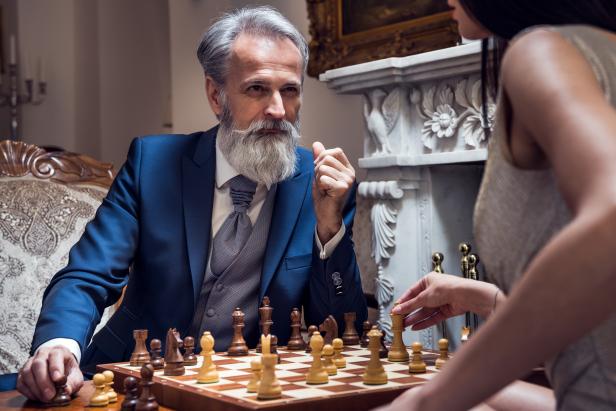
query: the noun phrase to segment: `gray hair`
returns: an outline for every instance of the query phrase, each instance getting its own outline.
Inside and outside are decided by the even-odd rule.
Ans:
[[[239,35],[243,33],[274,38],[287,38],[293,42],[300,52],[302,59],[302,81],[306,71],[309,55],[309,49],[306,41],[299,31],[277,10],[268,6],[246,7],[225,14],[218,19],[204,34],[197,50],[197,56],[206,76],[210,76],[219,86],[224,86],[228,68],[228,63],[234,42]]]

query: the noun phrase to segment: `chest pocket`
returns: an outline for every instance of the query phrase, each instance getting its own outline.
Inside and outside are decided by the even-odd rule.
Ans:
[[[311,266],[312,258],[312,253],[308,254],[301,255],[293,256],[285,258],[285,262],[286,270],[289,271],[297,269],[306,268]]]

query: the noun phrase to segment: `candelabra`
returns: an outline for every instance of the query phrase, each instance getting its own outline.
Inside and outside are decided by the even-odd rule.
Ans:
[[[26,63],[25,88],[25,94],[20,93],[18,79],[18,66],[16,60],[15,36],[11,36],[10,60],[8,66],[8,80],[9,88],[7,93],[3,92],[1,80],[0,83],[0,107],[8,106],[10,110],[10,136],[11,140],[19,140],[19,132],[18,107],[26,104],[39,105],[45,100],[47,84],[43,77],[42,67],[40,67],[39,78],[36,83],[39,92],[35,94],[35,82],[29,74],[29,65]]]

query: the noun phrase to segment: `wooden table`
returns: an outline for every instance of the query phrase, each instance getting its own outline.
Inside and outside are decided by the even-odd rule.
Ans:
[[[87,407],[87,403],[94,392],[94,387],[92,381],[86,381],[76,397],[72,400],[70,405],[66,407],[46,407],[39,403],[29,401],[17,391],[0,392],[0,410],[21,410],[25,411],[41,409],[63,411],[86,410],[99,410],[103,411],[120,410],[124,395],[118,393],[118,401],[106,407]],[[160,406],[159,410],[164,411],[173,410],[170,408]]]

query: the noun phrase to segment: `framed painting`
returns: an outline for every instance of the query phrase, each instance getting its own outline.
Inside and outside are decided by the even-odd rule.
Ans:
[[[307,0],[308,12],[310,23],[310,51],[311,55],[308,68],[308,74],[315,77],[329,69],[396,56],[405,56],[456,45],[460,39],[455,21],[451,19],[451,13],[446,0]]]

